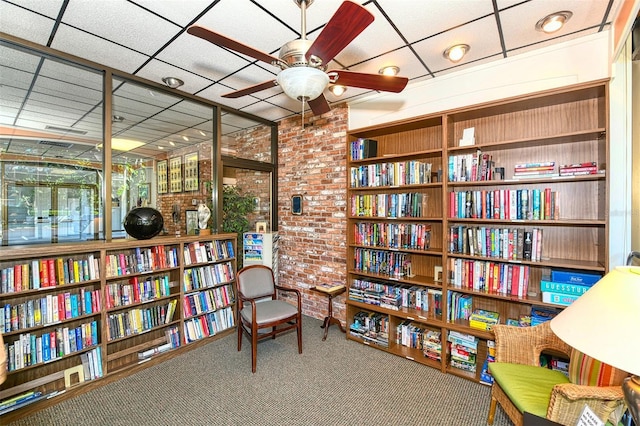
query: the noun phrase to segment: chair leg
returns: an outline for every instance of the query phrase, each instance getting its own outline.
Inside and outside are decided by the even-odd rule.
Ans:
[[[243,331],[242,324],[238,324],[237,326],[238,332],[238,337],[237,350],[240,351],[241,351],[242,341],[242,337]]]
[[[497,401],[496,399],[492,397],[491,399],[489,412],[487,422],[488,425],[493,425],[496,410],[497,406]]]
[[[257,361],[257,345],[258,341],[257,334],[257,330],[253,330],[251,338],[252,338],[252,373],[256,373]]]
[[[297,321],[297,334],[298,346],[299,354],[302,354],[302,327],[301,318],[298,318]]]

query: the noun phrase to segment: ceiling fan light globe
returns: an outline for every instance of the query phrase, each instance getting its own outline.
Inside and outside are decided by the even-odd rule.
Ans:
[[[311,100],[315,99],[323,93],[329,82],[329,77],[324,71],[311,67],[303,66],[301,67],[293,67],[284,69],[278,74],[277,79],[278,84],[288,97],[298,100]]]

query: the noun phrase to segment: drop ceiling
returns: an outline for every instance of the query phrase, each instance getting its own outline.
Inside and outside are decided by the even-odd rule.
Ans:
[[[222,98],[223,94],[275,78],[279,69],[238,53],[219,47],[187,33],[189,26],[198,24],[259,50],[277,56],[282,45],[301,36],[300,10],[294,0],[33,0],[1,0],[0,5],[0,29],[6,34],[73,55],[158,83],[169,75],[185,82],[176,93],[185,92],[270,121],[276,121],[302,113],[300,102],[287,98],[278,86],[236,99]],[[375,16],[375,21],[329,63],[327,68],[372,73],[387,65],[399,66],[401,75],[409,78],[409,85],[489,62],[502,60],[528,51],[607,30],[617,14],[623,0],[375,0],[359,2]],[[44,92],[59,89],[60,82],[39,76],[34,65],[23,64],[19,76],[8,59],[0,59],[0,125],[14,126],[29,109],[7,108],[6,97],[17,103],[16,95],[35,96],[28,90],[14,90],[13,81],[20,77]],[[100,122],[95,109],[96,105],[86,101],[83,85],[73,86],[74,78],[68,78],[63,101],[70,104],[68,122],[84,119],[83,131],[92,132],[91,126]],[[307,38],[314,39],[341,4],[343,0],[316,0],[307,8]],[[550,35],[535,30],[535,23],[547,14],[569,9],[574,15],[560,32]],[[456,43],[470,44],[471,50],[460,63],[454,64],[443,58],[442,51]],[[350,87],[343,96],[337,97],[326,91],[325,95],[330,104],[345,102],[373,93],[367,90]],[[210,127],[210,116],[201,117],[199,110],[192,118],[176,127],[196,131]],[[175,112],[169,96],[166,101],[149,109],[147,117],[135,117],[135,123],[149,122],[152,113],[158,122],[168,122],[157,115],[163,108]],[[227,133],[256,123],[236,115],[237,124],[229,118]],[[177,128],[169,126],[151,138],[157,139],[177,134]],[[59,123],[41,121],[29,124],[40,130]]]

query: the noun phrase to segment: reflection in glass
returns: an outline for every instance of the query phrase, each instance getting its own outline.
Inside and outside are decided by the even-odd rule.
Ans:
[[[2,245],[41,243],[52,243],[105,238],[100,224],[103,214],[100,196],[102,184],[102,157],[97,148],[103,141],[103,121],[102,74],[66,61],[42,55],[1,42],[0,47],[0,71],[3,83],[0,87],[0,185],[3,201],[0,205]]]

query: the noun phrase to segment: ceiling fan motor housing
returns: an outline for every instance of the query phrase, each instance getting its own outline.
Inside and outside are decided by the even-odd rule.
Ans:
[[[325,67],[317,66],[314,64],[310,64],[304,56],[314,41],[306,39],[296,39],[285,44],[280,48],[279,57],[284,64],[288,67],[311,66],[324,70]]]

